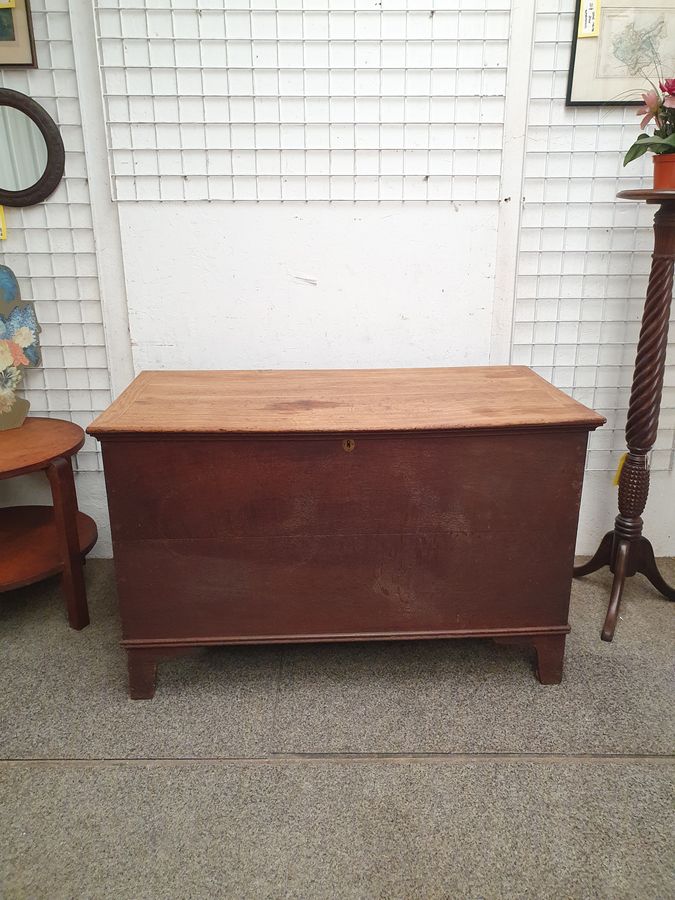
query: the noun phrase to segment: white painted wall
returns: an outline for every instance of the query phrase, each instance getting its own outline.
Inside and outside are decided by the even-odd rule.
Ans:
[[[497,212],[494,204],[439,205],[411,204],[334,205],[324,204],[230,204],[195,202],[188,205],[170,203],[120,204],[120,215],[135,368],[332,368],[459,365],[485,362],[489,355],[495,260]]]

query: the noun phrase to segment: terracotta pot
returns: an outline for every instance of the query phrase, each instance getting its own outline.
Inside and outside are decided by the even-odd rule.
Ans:
[[[675,190],[675,153],[668,153],[664,154],[656,154],[653,158],[654,163],[653,186],[654,190]]]

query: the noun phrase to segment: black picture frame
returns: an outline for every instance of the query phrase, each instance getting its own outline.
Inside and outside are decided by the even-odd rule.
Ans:
[[[2,62],[1,56],[2,42],[0,42],[0,69],[23,69],[38,68],[36,48],[33,29],[32,16],[30,5],[30,0],[23,0],[25,8],[26,20],[31,57],[31,61],[27,62]]]
[[[0,204],[10,207],[23,207],[36,205],[49,197],[54,191],[63,177],[65,165],[65,149],[59,128],[47,111],[35,100],[20,92],[5,88],[0,88],[0,106],[7,106],[19,110],[29,117],[39,129],[45,141],[47,152],[47,160],[44,172],[35,184],[24,189],[13,191],[0,188]]]
[[[568,107],[596,107],[600,106],[617,107],[638,106],[642,105],[642,100],[611,100],[589,101],[576,101],[572,100],[573,77],[576,58],[576,52],[578,37],[579,22],[582,0],[576,0],[575,12],[572,33],[570,63],[569,65],[565,106]]]

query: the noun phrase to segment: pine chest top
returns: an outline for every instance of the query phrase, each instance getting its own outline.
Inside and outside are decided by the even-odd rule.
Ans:
[[[99,439],[128,434],[183,433],[224,434],[267,434],[418,431],[461,431],[469,429],[577,428],[591,430],[604,423],[603,417],[563,393],[528,368],[517,366],[404,369],[222,371],[144,371],[86,430]]]

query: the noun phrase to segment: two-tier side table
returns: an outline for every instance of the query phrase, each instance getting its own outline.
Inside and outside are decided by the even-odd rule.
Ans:
[[[83,559],[97,541],[97,529],[94,520],[78,510],[71,461],[72,457],[82,447],[85,437],[83,430],[73,423],[57,419],[30,417],[18,428],[0,432],[0,479],[45,470],[51,487],[53,506],[25,506],[0,508],[0,592],[16,589],[61,573],[69,624],[78,631],[90,623],[83,574]]]
[[[626,578],[642,573],[667,600],[675,601],[675,589],[667,584],[658,570],[651,543],[643,534],[642,514],[648,498],[650,475],[649,467],[650,453],[656,441],[665,369],[675,258],[675,191],[629,190],[620,192],[617,196],[622,199],[636,200],[659,205],[654,221],[655,243],[637,351],[626,425],[626,440],[628,452],[620,474],[618,498],[619,514],[616,518],[614,528],[604,536],[596,553],[587,563],[575,568],[575,576],[585,576],[608,565],[614,576],[607,613],[601,636],[606,642],[613,639]]]

